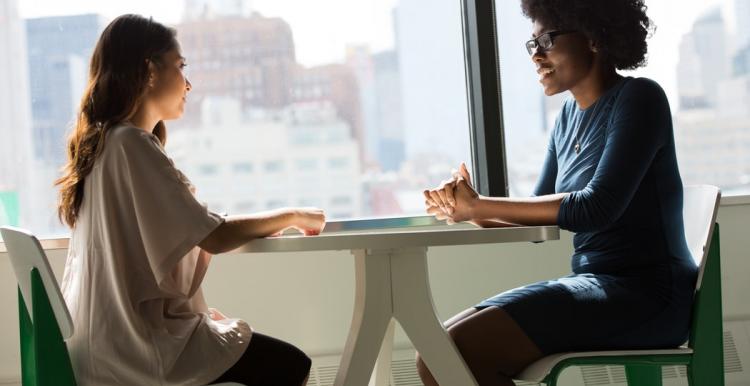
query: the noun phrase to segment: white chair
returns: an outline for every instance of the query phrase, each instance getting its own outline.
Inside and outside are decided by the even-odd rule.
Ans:
[[[12,227],[0,227],[0,231],[18,282],[18,299],[21,348],[22,384],[38,386],[75,386],[76,382],[66,345],[64,340],[72,336],[74,328],[72,320],[46,256],[38,240],[28,231]],[[244,386],[237,383],[221,383],[213,386]]]
[[[547,356],[530,365],[515,377],[519,380],[556,386],[558,376],[566,367],[588,365],[625,365],[628,385],[658,386],[662,384],[661,365],[685,365],[688,369],[687,375],[690,385],[706,385],[717,386],[724,385],[720,263],[719,238],[719,226],[715,223],[720,197],[720,190],[714,186],[704,185],[700,186],[685,186],[684,193],[683,214],[685,226],[685,236],[692,256],[699,268],[699,275],[697,280],[689,342],[687,346],[671,349],[645,350],[630,350],[560,353]]]

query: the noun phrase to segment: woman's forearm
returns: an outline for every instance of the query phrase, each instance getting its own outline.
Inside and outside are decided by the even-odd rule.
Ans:
[[[557,224],[557,217],[560,205],[563,199],[568,193],[555,194],[536,197],[520,198],[494,197],[488,197],[480,196],[476,201],[472,209],[472,216],[473,220],[478,222],[490,220],[495,220],[503,223],[525,225],[553,225]]]
[[[218,227],[202,241],[199,245],[202,249],[214,254],[222,253],[232,250],[253,239],[268,236],[277,233],[286,229],[293,225],[295,220],[295,214],[294,210],[288,209],[280,209],[271,211],[261,212],[253,214],[228,216],[225,222]]]

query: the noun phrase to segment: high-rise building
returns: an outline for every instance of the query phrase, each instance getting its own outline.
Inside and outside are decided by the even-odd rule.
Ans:
[[[338,117],[347,123],[350,130],[349,135],[356,141],[359,156],[364,158],[364,134],[361,111],[362,107],[357,80],[353,70],[344,64],[328,64],[308,68],[298,67],[295,73],[294,82],[292,90],[292,98],[295,103],[332,102]]]
[[[59,168],[65,160],[64,150],[66,134],[72,126],[88,74],[88,64],[96,42],[105,25],[105,21],[101,16],[93,14],[47,17],[26,20],[29,77],[30,83],[35,157],[54,168]]]
[[[732,76],[740,76],[750,74],[750,45],[747,45],[736,52],[732,59]]]
[[[183,20],[191,20],[208,19],[226,17],[232,17],[249,15],[252,10],[252,6],[251,1],[245,0],[185,0],[185,7],[183,16]]]
[[[343,64],[329,64],[306,68],[296,62],[292,31],[288,23],[280,18],[268,18],[254,12],[251,16],[221,16],[188,20],[178,26],[178,36],[189,65],[188,77],[193,85],[184,117],[177,125],[187,127],[206,120],[200,117],[200,107],[205,99],[213,97],[230,97],[240,101],[240,110],[244,112],[255,110],[279,110],[298,102],[330,101],[334,104],[339,117],[349,124],[351,134],[361,149],[363,145],[363,128],[357,79],[352,69]]]
[[[177,26],[179,40],[188,63],[188,76],[193,86],[183,120],[186,124],[200,122],[199,108],[204,98],[214,96],[230,96],[240,101],[243,111],[254,108],[275,109],[289,105],[292,101],[291,91],[297,66],[292,31],[288,23],[279,18],[267,18],[255,13],[248,17],[238,16],[193,19],[185,21]]]
[[[736,50],[732,59],[732,76],[740,76],[750,74],[750,0],[734,0],[734,9],[736,24]]]
[[[378,143],[379,143],[376,113],[376,105],[378,101],[378,97],[375,93],[375,78],[373,58],[372,53],[368,45],[361,45],[351,45],[346,48],[346,66],[351,70],[355,77],[358,91],[358,98],[360,105],[361,119],[361,123],[363,135],[363,158],[369,162],[378,160]]]
[[[713,107],[718,98],[717,92],[719,83],[729,76],[729,62],[727,53],[725,24],[719,7],[711,10],[702,16],[695,22],[691,31],[683,37],[679,47],[680,56],[677,70],[679,99],[680,109],[689,109]]]
[[[26,55],[25,32],[18,11],[18,2],[14,0],[0,1],[0,85],[0,138],[0,209],[0,221],[14,225],[27,225],[32,218],[33,201],[30,197],[31,150],[31,119],[27,70],[25,61]]]
[[[470,156],[468,108],[460,1],[400,0],[395,8],[396,32],[395,37],[401,80],[401,95],[403,99],[403,121],[407,159],[435,156],[445,159],[451,164],[457,165],[459,161],[467,161]],[[429,17],[425,17],[425,11],[429,11]]]
[[[397,171],[400,167],[405,158],[405,145],[402,107],[403,101],[401,94],[401,79],[397,52],[394,49],[373,54],[372,58],[374,70],[375,119],[376,135],[376,156],[381,168],[385,171]]]
[[[206,201],[210,209],[220,212],[244,213],[289,206],[315,206],[325,208],[329,218],[350,218],[362,215],[362,192],[358,148],[350,135],[348,124],[337,116],[335,106],[330,102],[297,103],[280,110],[255,111],[253,116],[240,117],[239,104],[231,98],[211,98],[204,99],[204,113],[222,117],[208,126],[202,125],[171,133],[167,150],[175,161],[196,186],[199,199]]]
[[[736,39],[737,49],[742,49],[750,46],[750,0],[734,0],[734,10],[737,33]]]
[[[498,37],[501,78],[502,101],[509,193],[513,196],[526,196],[532,193],[542,166],[550,133],[562,103],[569,93],[563,93],[550,97],[545,96],[534,64],[526,49],[524,44],[532,35],[532,24],[528,18],[524,16],[517,2],[496,1],[497,13],[501,16],[498,21]]]
[[[748,66],[750,62],[750,47],[740,45],[732,46],[725,43],[729,41],[719,9],[715,8],[702,16],[695,22],[691,31],[683,37],[680,47],[680,58],[677,68],[680,109],[675,112],[674,121],[678,160],[683,180],[686,184],[708,183],[720,186],[727,192],[746,190],[750,180],[750,155],[747,151],[747,145],[750,141],[750,115],[746,104],[750,96],[750,75]],[[736,1],[737,11],[742,13],[742,5],[747,6],[747,2]],[[738,26],[738,36],[742,35],[743,26]],[[731,60],[728,52],[735,49]],[[737,14],[738,21],[743,19]]]

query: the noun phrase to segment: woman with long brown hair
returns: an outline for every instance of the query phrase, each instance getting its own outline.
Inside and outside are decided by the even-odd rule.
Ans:
[[[319,233],[326,222],[322,211],[312,208],[288,208],[250,215],[222,217],[210,211],[195,199],[193,186],[165,154],[167,131],[163,121],[181,117],[186,97],[192,86],[181,70],[186,66],[174,30],[139,15],[122,15],[110,23],[102,33],[91,58],[89,81],[68,146],[68,162],[58,183],[60,190],[59,217],[73,229],[62,287],[76,329],[68,344],[77,380],[82,385],[201,385],[219,381],[233,381],[251,385],[305,385],[311,362],[303,352],[288,343],[258,333],[242,320],[229,318],[207,306],[200,288],[212,254],[226,252],[252,239],[295,228],[310,236]]]

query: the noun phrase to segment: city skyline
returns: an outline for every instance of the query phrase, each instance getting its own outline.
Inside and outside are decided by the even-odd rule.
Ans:
[[[245,0],[248,4],[247,9],[258,11],[265,17],[282,17],[289,22],[298,45],[298,61],[305,66],[312,66],[334,62],[345,62],[346,46],[367,44],[374,52],[395,48],[395,35],[390,28],[391,12],[399,0],[369,0],[363,2],[368,6],[359,6],[362,2],[343,0],[326,0],[322,2],[298,2],[291,0]],[[650,62],[647,68],[638,70],[633,74],[650,77],[659,81],[664,88],[672,105],[677,106],[676,80],[674,74],[678,48],[674,42],[691,29],[693,23],[704,11],[719,5],[725,18],[729,34],[736,34],[737,24],[735,17],[735,0],[660,0],[647,2],[648,14],[657,24],[656,33],[648,40],[650,56],[659,56]],[[156,2],[145,0],[133,0],[125,4],[114,2],[107,5],[107,9],[100,13],[110,19],[124,13],[134,12],[153,17],[157,20],[170,24],[178,24],[183,18],[185,0],[167,0]],[[22,18],[87,13],[102,6],[95,0],[73,0],[62,2],[51,0],[25,0],[19,6]],[[324,17],[342,13],[347,13],[349,22],[342,24],[341,18],[330,18],[324,22],[316,21],[315,16]],[[681,17],[673,18],[673,10],[679,6]],[[526,35],[531,35],[530,23]],[[523,40],[518,43],[522,50]],[[516,9],[520,14],[520,5]],[[502,3],[499,8],[507,5]]]
[[[299,55],[300,63],[306,66],[314,66],[334,62],[344,62],[346,46],[367,44],[375,51],[394,49],[394,36],[391,28],[392,10],[398,0],[322,0],[315,2],[303,2],[284,0],[245,0],[250,5],[245,9],[256,11],[266,17],[283,17],[294,29],[294,34],[300,48]],[[99,13],[110,19],[124,13],[138,13],[147,17],[152,16],[155,20],[172,25],[178,24],[183,20],[185,0],[164,0],[156,2],[148,0],[132,0],[127,3],[111,2],[103,9],[99,0],[74,0],[63,2],[52,0],[24,0],[20,6],[22,18],[54,16],[89,13],[94,9],[102,9]],[[341,14],[350,15],[346,18],[335,17]]]
[[[225,8],[206,11],[204,0],[187,0],[195,8],[175,23],[191,66],[189,75],[196,86],[185,118],[169,127],[184,137],[193,133],[210,140],[211,131],[229,112],[237,114],[237,123],[226,125],[217,140],[229,138],[232,129],[253,130],[249,122],[260,117],[281,117],[290,112],[311,118],[309,107],[327,106],[321,122],[345,129],[357,151],[346,152],[347,162],[361,174],[345,178],[359,181],[339,196],[328,194],[317,203],[323,207],[337,201],[343,207],[335,212],[352,216],[422,214],[421,190],[437,184],[461,161],[470,161],[469,134],[459,4],[446,1],[436,4],[427,0],[394,0],[387,22],[393,46],[379,49],[368,43],[329,41],[323,43],[342,50],[327,62],[307,66],[299,57],[307,37],[284,16],[253,12],[247,1],[225,0]],[[707,98],[722,108],[696,112],[680,100],[686,77],[679,78],[680,71],[694,67],[695,73],[686,79],[697,79],[707,74],[706,67],[731,66],[745,58],[737,53],[740,43],[732,43],[748,32],[731,28],[749,15],[728,13],[727,9],[750,9],[750,0],[687,1],[686,6],[695,18],[665,26],[657,20],[667,2],[656,3],[649,15],[656,20],[657,32],[649,42],[649,66],[625,75],[654,77],[666,90],[673,110],[681,167],[686,182],[716,183],[742,193],[750,183],[749,165],[750,129],[745,112],[750,97],[742,91],[748,77],[730,78],[731,71],[713,74],[700,84],[713,84]],[[34,194],[24,194],[0,188],[1,199],[10,202],[25,195],[45,204],[23,214],[34,218],[34,229],[63,229],[54,216],[55,189],[51,185],[58,172],[54,154],[67,128],[60,122],[72,120],[85,73],[87,52],[55,42],[55,52],[43,46],[55,41],[44,36],[85,41],[72,28],[87,17],[101,20],[101,29],[109,20],[94,15],[108,13],[97,6],[77,15],[25,19],[26,35],[13,37],[28,44],[29,83],[30,101],[37,157],[24,166],[35,170],[29,184],[13,183]],[[499,2],[500,47],[509,179],[511,195],[528,195],[536,181],[554,116],[562,97],[544,98],[533,65],[520,43],[527,37],[531,25],[513,2]],[[187,161],[183,154],[178,158],[178,167],[187,166],[188,176],[216,191],[215,185],[232,186],[235,172],[246,175],[249,162],[214,159],[214,164]],[[288,132],[307,139],[318,125],[296,126],[290,123],[260,133],[286,136]],[[250,208],[249,200],[225,196],[223,203],[212,197],[216,209]],[[690,42],[703,40],[728,42],[724,49],[711,54]],[[337,163],[326,159],[341,146],[328,148],[316,163],[319,171]],[[289,158],[285,163],[287,170],[314,170],[302,160]],[[207,170],[230,170],[223,181],[202,177]],[[40,106],[56,112],[55,123],[43,130],[44,113]],[[269,203],[295,205],[303,200],[265,200],[258,209]],[[423,7],[432,6],[433,18],[421,18]],[[713,60],[712,65],[687,65],[698,60]],[[200,152],[202,148],[182,138],[187,147]],[[236,134],[236,140],[251,141],[246,132]],[[56,84],[54,98],[44,88]],[[9,210],[4,205],[0,214],[7,219]],[[669,76],[662,75],[669,65]],[[700,86],[695,93],[706,93]]]

